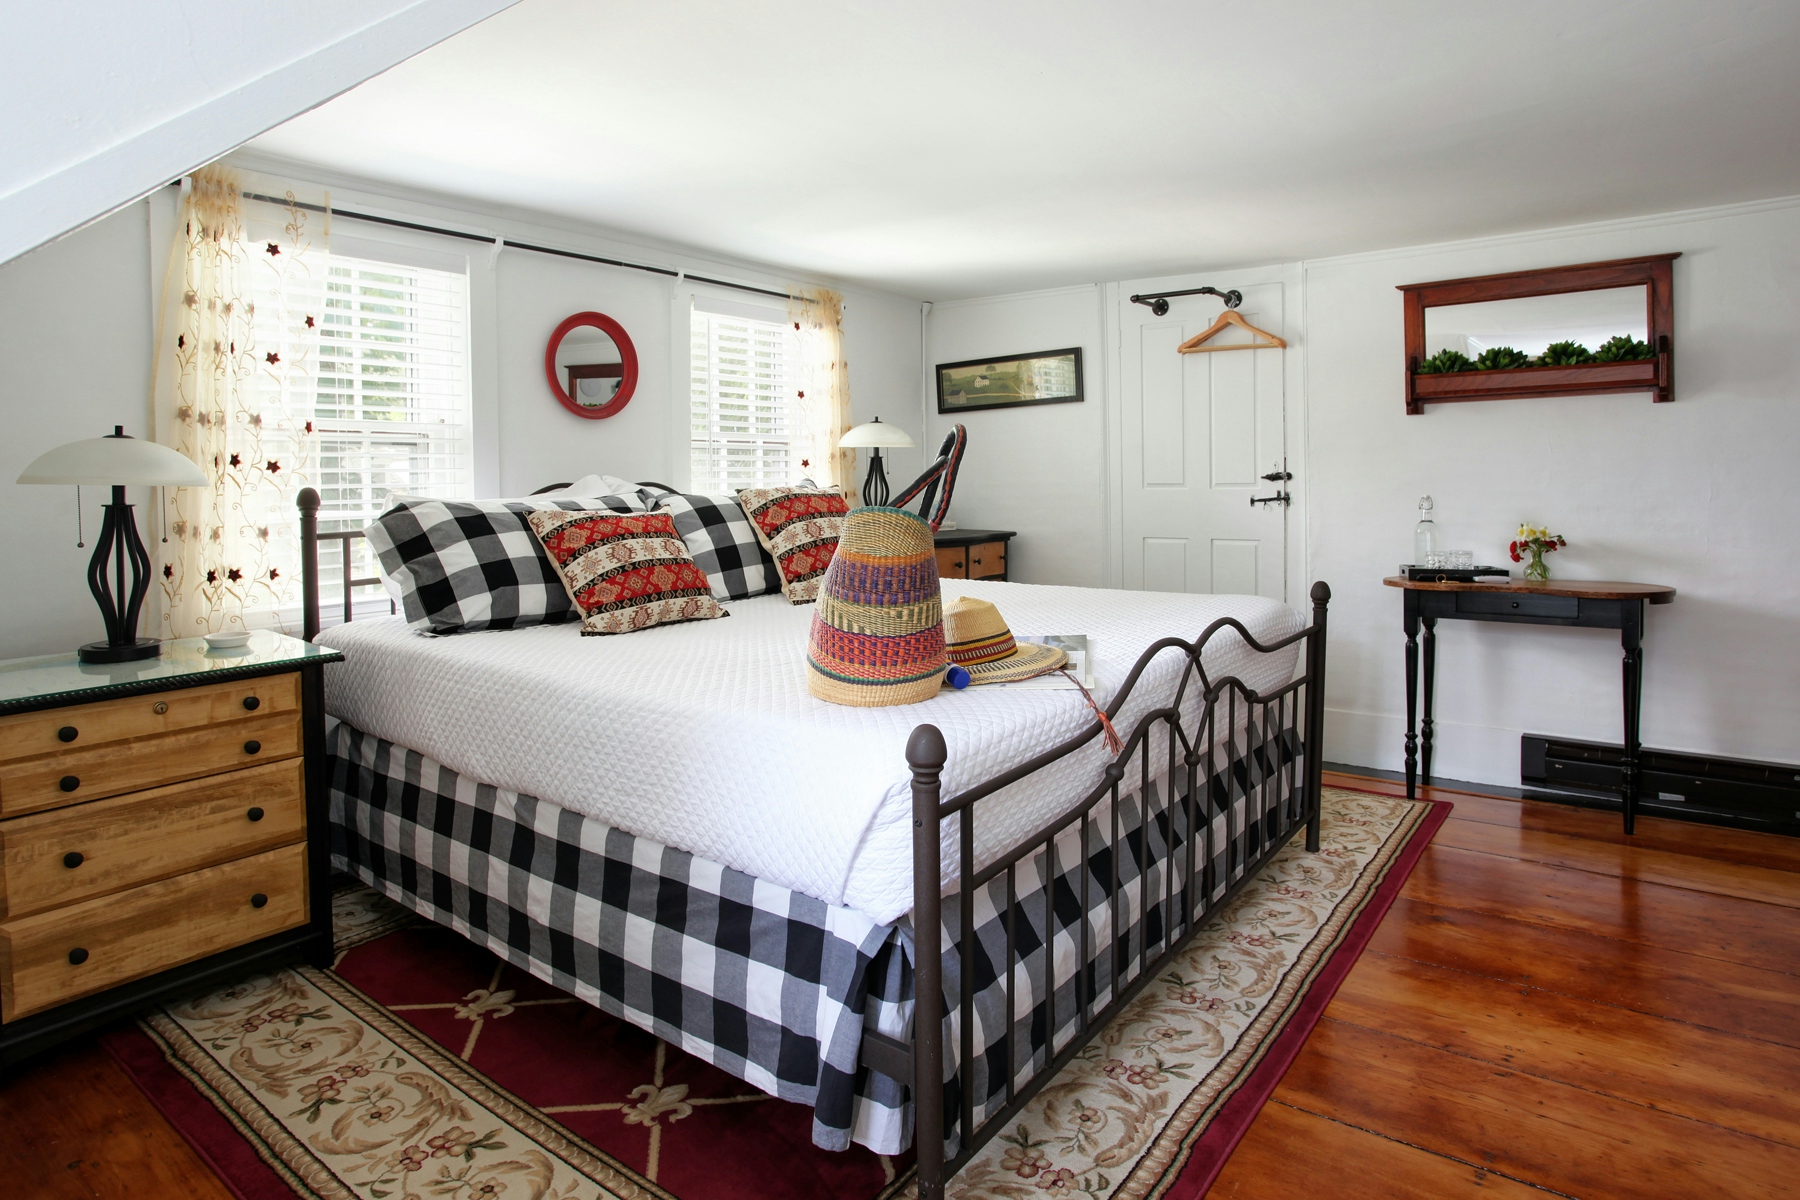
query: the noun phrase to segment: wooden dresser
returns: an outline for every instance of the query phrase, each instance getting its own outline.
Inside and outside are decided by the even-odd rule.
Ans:
[[[977,529],[941,530],[934,536],[939,578],[1007,579],[1007,557],[1010,540],[1017,535],[1014,531]]]
[[[238,976],[300,959],[329,966],[331,954],[328,827],[323,773],[322,669],[338,652],[264,631],[241,651],[209,651],[202,639],[166,642],[160,658],[125,664],[81,665],[73,654],[0,663],[0,1067],[149,1003],[198,994]]]

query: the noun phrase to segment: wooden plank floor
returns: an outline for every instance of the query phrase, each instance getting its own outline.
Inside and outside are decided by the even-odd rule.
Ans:
[[[1642,817],[1635,837],[1624,837],[1617,814],[1431,789],[1456,806],[1309,1041],[1209,1193],[1212,1200],[1561,1195],[1586,1198],[1772,1197],[1800,1195],[1800,840]],[[1399,784],[1327,773],[1327,783],[1403,795]]]
[[[1209,1195],[1217,1200],[1569,1195],[1583,1198],[1800,1195],[1800,922],[1800,840],[1646,818],[1628,841],[1613,814],[1434,790],[1456,805],[1374,940]],[[74,1200],[227,1200],[229,1193],[100,1047],[85,1041],[43,1057],[0,1083],[0,1194]],[[1328,775],[1330,784],[1397,793],[1386,781]]]

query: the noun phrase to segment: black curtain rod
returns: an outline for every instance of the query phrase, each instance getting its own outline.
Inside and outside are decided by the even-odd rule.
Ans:
[[[813,301],[784,292],[636,263],[502,238],[503,244],[507,247],[701,282],[732,289],[788,300]],[[332,215],[492,245],[497,239],[493,237],[334,207],[328,210],[324,206],[243,191],[245,198]]]

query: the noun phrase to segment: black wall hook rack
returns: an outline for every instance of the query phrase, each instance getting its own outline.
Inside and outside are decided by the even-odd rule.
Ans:
[[[1165,316],[1169,310],[1168,298],[1192,295],[1212,295],[1222,298],[1227,309],[1237,309],[1241,304],[1243,298],[1241,292],[1235,289],[1224,291],[1208,286],[1198,288],[1153,294],[1131,295],[1130,302],[1149,306],[1155,316]]]

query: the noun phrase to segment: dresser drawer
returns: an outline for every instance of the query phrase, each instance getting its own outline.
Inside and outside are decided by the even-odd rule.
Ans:
[[[0,821],[0,921],[51,909],[297,842],[305,837],[304,760],[291,759],[118,797]]]
[[[9,1022],[87,994],[124,983],[304,924],[308,919],[305,845],[294,845],[55,910],[0,923],[0,1020]]]
[[[966,548],[960,547],[937,549],[936,552],[939,578],[967,578],[969,574],[967,564],[968,554]]]
[[[1006,570],[1006,543],[999,541],[976,544],[968,549],[968,577],[976,579],[1002,576]]]
[[[1562,618],[1574,619],[1579,615],[1580,601],[1577,597],[1551,594],[1518,592],[1458,592],[1456,596],[1456,609],[1462,613]]]
[[[299,712],[287,712],[166,733],[126,743],[103,745],[0,763],[0,817],[9,817],[232,770],[274,759],[294,757],[301,752],[301,718]]]
[[[248,717],[298,713],[301,708],[299,674],[290,674],[204,686],[0,718],[0,765],[38,756],[209,726]]]

